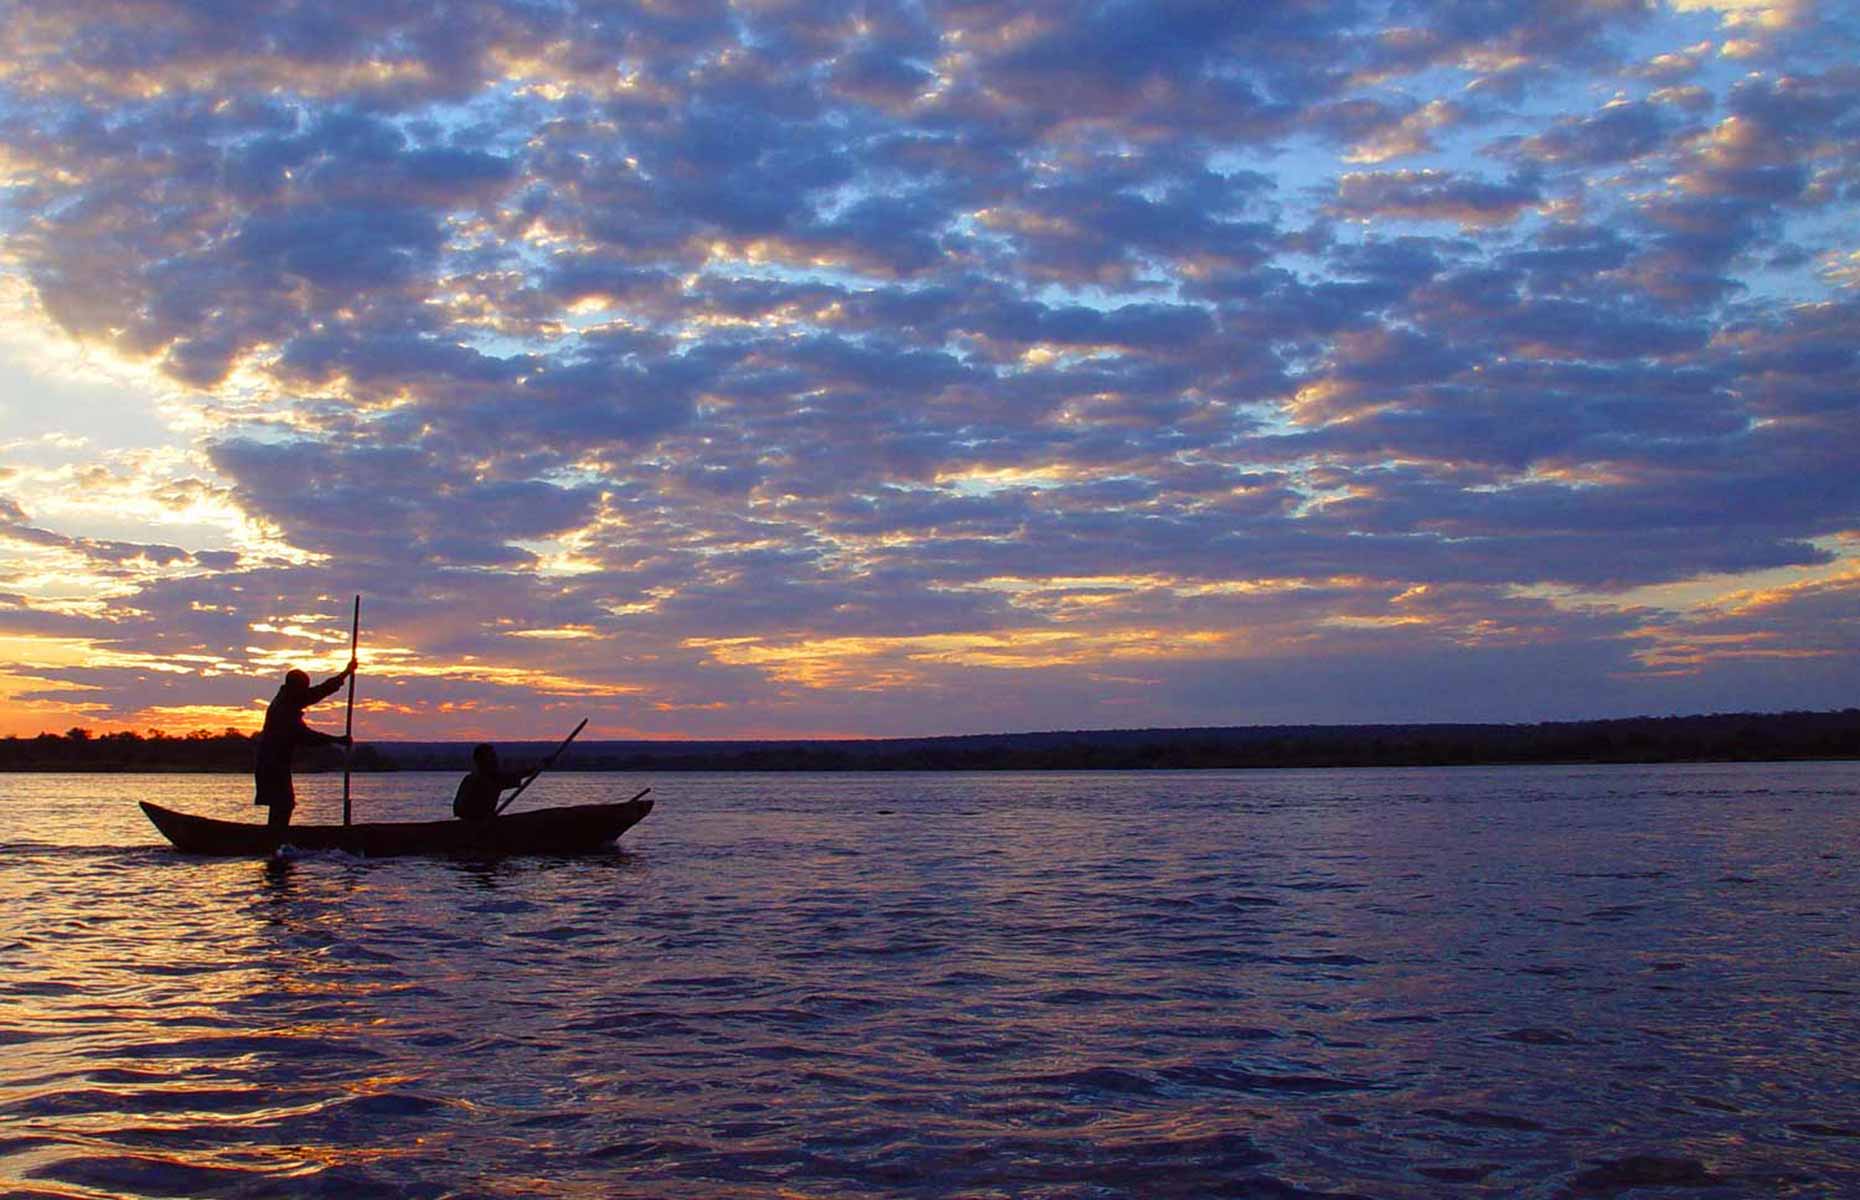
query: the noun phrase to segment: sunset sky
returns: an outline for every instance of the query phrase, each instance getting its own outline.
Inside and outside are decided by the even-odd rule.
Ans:
[[[553,736],[588,715],[590,738],[878,735],[1295,722],[1522,720],[1860,704],[1860,8],[1845,0],[1200,3],[910,2],[61,2],[4,4],[0,77],[0,730],[253,728],[285,667],[330,673],[346,659],[350,595],[363,594],[360,737]]]

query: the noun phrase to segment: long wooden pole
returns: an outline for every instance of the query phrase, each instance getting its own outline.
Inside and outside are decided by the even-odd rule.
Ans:
[[[511,803],[549,766],[566,750],[568,746],[589,722],[585,717],[554,751],[497,807],[496,812],[500,813]]]
[[[343,789],[343,825],[351,824],[351,770],[353,754],[353,719],[355,688],[355,673],[351,671],[348,682],[347,709],[345,720],[345,734],[349,739],[345,749],[345,759]],[[351,661],[355,659],[359,640],[359,615],[360,597],[358,593],[354,599],[352,622]]]

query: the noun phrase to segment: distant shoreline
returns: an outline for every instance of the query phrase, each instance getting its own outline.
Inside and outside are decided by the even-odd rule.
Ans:
[[[1771,761],[1860,758],[1860,708],[1826,712],[1745,713],[1522,724],[1402,724],[1208,727],[1172,729],[1065,731],[887,739],[722,741],[579,741],[553,769],[561,771],[985,771],[1316,768]],[[244,773],[251,769],[252,737],[235,731],[174,737],[74,732],[0,739],[0,771]],[[368,742],[357,747],[353,768],[357,773],[467,769],[471,742]],[[300,756],[301,774],[342,769],[341,752],[325,747]],[[508,760],[539,759],[554,742],[500,741]]]

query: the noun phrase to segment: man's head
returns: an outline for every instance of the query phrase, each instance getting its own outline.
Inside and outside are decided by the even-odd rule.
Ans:
[[[480,743],[474,747],[472,754],[473,762],[479,769],[487,771],[496,771],[498,764],[497,754],[493,746],[488,743]]]
[[[306,672],[298,669],[293,669],[287,672],[284,681],[285,690],[293,692],[299,692],[308,690],[310,685],[309,677]]]

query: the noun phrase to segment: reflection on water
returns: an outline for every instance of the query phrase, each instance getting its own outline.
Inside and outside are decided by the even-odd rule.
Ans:
[[[1860,1093],[1849,1067],[1860,1044],[1852,915],[1860,898],[1860,765],[1095,775],[669,776],[655,781],[660,808],[613,853],[576,859],[362,861],[330,853],[238,862],[185,858],[161,846],[133,800],[252,820],[242,778],[0,775],[0,1177],[24,1195],[1267,1196],[1614,1195],[1666,1183],[1695,1196],[1860,1194]],[[444,812],[452,776],[359,779],[358,814],[401,819]],[[619,777],[559,776],[536,803],[592,801],[638,790]],[[299,820],[332,820],[339,781],[310,778]]]

